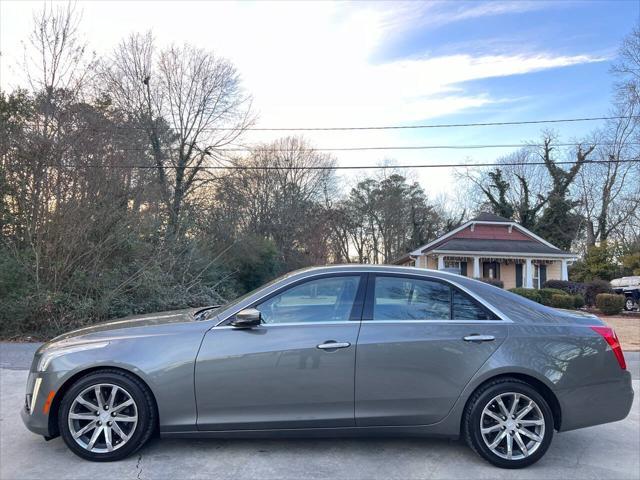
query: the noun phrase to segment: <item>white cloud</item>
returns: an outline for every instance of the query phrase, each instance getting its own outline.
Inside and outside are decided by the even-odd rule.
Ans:
[[[241,72],[246,89],[253,95],[261,126],[311,126],[404,124],[508,102],[499,92],[467,90],[462,82],[515,75],[604,60],[590,55],[555,55],[551,52],[523,53],[514,46],[514,51],[499,55],[489,52],[479,55],[465,54],[415,57],[373,64],[370,59],[389,37],[413,29],[471,18],[530,10],[548,5],[540,2],[492,2],[462,7],[449,3],[360,3],[350,4],[319,2],[279,3],[159,2],[95,2],[78,3],[83,12],[83,26],[91,47],[103,55],[130,32],[152,29],[160,44],[187,42],[213,50],[233,61]],[[30,10],[42,7],[39,3],[3,3],[2,29],[3,57],[3,76],[8,77],[6,62],[13,63],[20,57],[19,41],[28,35]],[[336,134],[308,134],[318,146],[335,147],[368,144],[407,144],[407,137],[398,132],[363,132]],[[380,158],[368,153],[341,153],[338,160],[345,164],[373,163]],[[400,160],[426,157],[408,153]],[[264,140],[268,134],[254,134],[253,139]],[[4,86],[12,82],[2,78]]]

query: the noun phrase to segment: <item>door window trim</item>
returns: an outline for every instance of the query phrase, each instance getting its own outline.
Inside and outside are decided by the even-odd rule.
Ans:
[[[365,294],[370,274],[366,272],[335,272],[331,273],[325,273],[302,278],[282,286],[276,290],[258,298],[249,304],[241,308],[229,315],[223,320],[217,323],[213,328],[237,328],[228,324],[236,314],[243,309],[254,308],[258,305],[299,285],[313,281],[329,278],[342,277],[360,277],[358,288],[348,320],[317,322],[300,322],[261,324],[261,327],[294,326],[317,325],[325,325],[348,324],[355,322],[360,322],[362,318]]]
[[[362,312],[362,323],[377,323],[381,324],[386,323],[444,323],[448,324],[457,323],[489,324],[494,323],[512,323],[512,320],[507,320],[505,316],[497,313],[495,309],[463,287],[446,279],[425,275],[407,274],[388,272],[371,272],[367,280],[367,291]],[[426,319],[422,320],[410,319],[386,320],[374,320],[373,315],[375,288],[375,279],[378,277],[397,277],[405,279],[429,281],[440,283],[449,286],[451,290],[450,295],[450,319]],[[453,290],[459,291],[457,292],[470,299],[493,317],[495,317],[489,320],[457,320],[453,318]]]

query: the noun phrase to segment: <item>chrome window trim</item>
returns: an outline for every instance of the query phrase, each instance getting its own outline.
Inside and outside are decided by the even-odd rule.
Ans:
[[[430,275],[429,271],[425,269],[411,269],[411,272],[406,272],[396,271],[379,268],[372,268],[368,269],[325,271],[306,275],[297,276],[287,279],[284,284],[278,286],[278,289],[286,287],[300,280],[312,279],[317,277],[328,276],[335,276],[339,274],[349,275],[378,274],[387,274],[411,277],[419,277],[430,280],[442,281],[454,286],[464,292],[478,302],[497,316],[498,320],[477,320],[469,322],[476,323],[485,324],[489,322],[497,323],[501,322],[506,323],[514,323],[512,319],[510,318],[499,309],[478,296],[452,279],[443,277],[456,276],[447,272],[438,272],[444,276],[442,277]],[[270,291],[248,302],[241,307],[233,310],[231,314],[216,322],[212,328],[217,328],[224,327],[223,323],[227,321],[248,305],[253,304],[274,293],[274,291]],[[317,324],[327,324],[330,322],[299,322],[306,325]],[[464,322],[460,320],[445,320],[448,324]],[[433,320],[415,320],[418,322],[433,322]],[[343,323],[356,323],[354,320],[350,320]],[[384,321],[372,321],[373,322],[379,323]],[[294,325],[292,323],[282,325]],[[361,322],[370,322],[361,320]]]
[[[514,323],[509,317],[497,308],[476,295],[468,289],[457,283],[448,279],[441,279],[455,286],[468,295],[473,299],[495,314],[500,320],[478,320],[478,322],[497,321],[505,321],[510,323]],[[453,319],[449,321],[457,321]]]
[[[408,319],[404,320],[400,319],[394,320],[362,320],[361,323],[374,324],[425,324],[429,323],[436,324],[445,324],[449,325],[456,324],[477,324],[481,325],[490,324],[499,324],[514,323],[509,320],[449,320],[445,319],[439,320],[422,320]]]
[[[352,271],[350,270],[345,272],[324,272],[312,274],[308,276],[304,276],[288,279],[285,284],[278,286],[277,289],[284,288],[300,280],[312,279],[316,277],[329,276],[343,276],[338,274],[344,273],[344,276],[349,276],[362,275],[370,272],[367,271]],[[216,328],[222,326],[221,324],[225,322],[242,310],[248,307],[246,305],[251,305],[259,301],[275,292],[275,290],[266,293],[255,299],[248,302],[243,306],[221,320],[215,324],[212,328]],[[325,324],[330,322],[295,322],[300,323],[307,325],[312,324]],[[360,323],[352,320],[342,321],[340,323]],[[284,324],[285,325],[291,325],[294,323]],[[263,324],[266,325],[277,325],[275,324]]]

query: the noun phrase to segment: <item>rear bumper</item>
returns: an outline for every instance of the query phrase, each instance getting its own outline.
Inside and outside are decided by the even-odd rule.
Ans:
[[[632,386],[631,375],[629,371],[623,371],[619,378],[609,381],[575,388],[556,391],[562,412],[562,421],[560,431],[565,431],[623,420],[629,413],[633,402],[634,394]]]

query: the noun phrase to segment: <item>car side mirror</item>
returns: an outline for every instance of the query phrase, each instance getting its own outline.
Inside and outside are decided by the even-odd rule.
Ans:
[[[230,322],[230,325],[237,328],[250,328],[261,325],[261,313],[258,309],[248,308],[248,309],[244,309],[237,313],[234,317]]]

